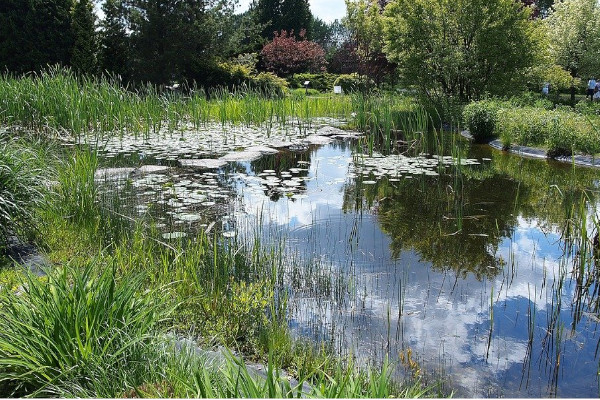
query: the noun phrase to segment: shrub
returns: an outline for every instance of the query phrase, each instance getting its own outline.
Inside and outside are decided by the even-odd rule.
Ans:
[[[286,79],[280,78],[274,74],[269,72],[263,72],[249,78],[248,82],[248,86],[252,89],[257,90],[266,95],[273,96],[282,96],[286,93],[288,89],[288,85]]]
[[[541,95],[534,92],[528,91],[516,96],[511,97],[509,101],[512,104],[517,107],[534,107],[547,110],[552,110],[554,107],[554,103],[546,98],[541,97]]]
[[[575,105],[575,110],[580,113],[586,115],[600,115],[600,102],[595,101],[591,102],[587,100],[582,100]]]
[[[321,92],[331,92],[338,75],[326,73],[316,74],[302,73],[304,74],[294,74],[293,76],[286,78],[291,88],[304,88],[304,81],[310,81],[309,88],[314,89]]]
[[[38,165],[36,152],[15,142],[11,141],[0,143],[0,250],[5,246],[10,235],[26,234],[35,228],[34,210],[43,200],[45,178],[42,169]]]
[[[341,86],[343,91],[346,93],[350,93],[358,91],[363,91],[365,85],[364,78],[355,73],[351,74],[345,74],[339,75],[337,79],[334,82],[334,86]]]
[[[313,89],[309,89],[307,90],[298,88],[291,91],[290,90],[291,97],[293,100],[298,101],[305,99],[307,95],[310,96],[315,96],[320,94],[321,93],[317,90]]]
[[[544,145],[548,137],[549,127],[552,125],[553,113],[542,109],[538,109],[530,107],[518,108],[502,108],[497,112],[496,131],[502,133],[504,138],[511,138],[511,142],[519,144],[525,144],[534,146],[539,145]]]
[[[306,72],[316,73],[324,71],[326,66],[325,52],[320,45],[312,41],[304,40],[305,31],[301,31],[299,35],[300,40],[296,40],[292,31],[289,35],[284,29],[280,33],[276,33],[272,41],[266,44],[261,51],[262,61],[266,70],[275,73],[279,76],[288,76],[295,73]]]
[[[463,112],[463,119],[464,123],[471,134],[477,142],[482,142],[492,138],[495,134],[497,119],[497,115],[500,105],[497,101],[491,100],[484,100],[471,103],[464,107]]]
[[[594,154],[600,151],[600,142],[598,132],[595,128],[595,120],[589,117],[575,113],[570,107],[548,110],[532,107],[524,107],[518,108],[505,106],[498,111],[497,116],[496,131],[501,137],[504,145],[512,143],[523,145],[547,147],[548,156],[553,157],[564,155],[570,155],[574,151],[590,154]]]

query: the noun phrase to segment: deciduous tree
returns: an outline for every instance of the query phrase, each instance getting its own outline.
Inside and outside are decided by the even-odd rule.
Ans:
[[[389,62],[388,58],[383,50],[384,42],[384,19],[382,13],[385,1],[379,0],[346,0],[347,15],[344,21],[350,31],[351,39],[355,46],[357,55],[359,56],[360,62],[358,66],[358,72],[370,78],[378,84],[382,82],[385,76],[393,74],[396,66]]]
[[[385,50],[387,55],[399,65],[400,72],[406,83],[416,85],[428,96],[442,95],[455,97],[463,101],[479,98],[485,94],[505,94],[522,88],[529,69],[538,62],[541,39],[537,26],[540,21],[530,20],[530,11],[513,0],[393,0],[385,8]]]
[[[569,71],[573,78],[581,77],[586,78],[599,73],[600,69],[600,6],[596,0],[563,0],[555,3],[552,11],[546,20],[550,41],[550,50],[557,64]],[[575,91],[573,85],[572,100],[574,100]]]

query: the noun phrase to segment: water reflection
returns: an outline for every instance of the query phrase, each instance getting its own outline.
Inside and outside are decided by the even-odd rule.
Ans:
[[[156,186],[145,177],[130,177],[125,186],[138,201],[162,206],[161,211],[185,229],[208,225],[210,217],[203,214],[207,201],[217,204],[215,216],[228,231],[249,226],[252,234],[285,236],[288,265],[285,284],[290,293],[290,324],[296,333],[325,341],[340,353],[351,353],[365,362],[378,362],[386,355],[401,368],[399,355],[410,348],[427,373],[445,377],[458,396],[490,396],[535,397],[558,396],[593,397],[598,396],[598,347],[597,223],[596,208],[600,171],[519,158],[481,147],[459,149],[450,159],[455,163],[458,156],[460,167],[451,167],[436,158],[424,158],[409,168],[393,170],[389,165],[357,155],[351,142],[334,142],[328,145],[286,150],[249,162],[233,162],[217,170],[206,172],[172,166],[169,170],[155,174]],[[203,215],[197,222],[186,221],[190,213]],[[361,164],[372,163],[368,171],[361,169]],[[155,219],[169,218],[156,212]]]
[[[294,296],[291,312],[292,326],[300,334],[327,341],[341,353],[352,353],[364,360],[380,360],[387,354],[398,363],[398,354],[410,347],[427,370],[444,375],[459,396],[598,396],[596,345],[597,316],[589,308],[579,314],[582,321],[571,330],[577,283],[571,276],[575,262],[576,246],[567,251],[564,239],[570,235],[568,226],[580,216],[576,206],[583,197],[583,189],[595,189],[598,172],[548,164],[542,161],[526,160],[479,148],[471,155],[482,160],[482,165],[448,171],[438,176],[415,176],[395,178],[355,175],[351,149],[328,147],[312,150],[305,189],[306,197],[296,202],[285,199],[270,201],[260,192],[247,192],[243,200],[246,214],[257,216],[259,209],[268,215],[268,223],[289,228],[289,251],[305,261],[304,270],[294,265],[289,273]],[[587,201],[595,205],[594,192],[587,192]]]

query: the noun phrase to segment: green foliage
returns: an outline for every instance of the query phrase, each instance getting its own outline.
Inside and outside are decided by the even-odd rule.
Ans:
[[[71,12],[73,5],[73,0],[4,0],[0,8],[0,36],[2,40],[0,44],[0,71],[9,71],[17,73],[32,71],[39,71],[48,66],[56,64],[68,65],[70,61],[73,43],[73,36],[71,28]]]
[[[478,99],[486,94],[503,95],[520,90],[525,84],[527,70],[539,62],[541,37],[537,27],[538,22],[530,20],[528,7],[520,8],[520,3],[512,0],[462,0],[458,1],[452,0],[393,0],[385,7],[385,52],[390,59],[398,64],[400,73],[407,85],[415,85],[430,97],[441,96],[457,97],[461,100]]]
[[[575,110],[580,113],[585,115],[596,116],[600,116],[600,102],[596,101],[592,102],[587,100],[582,100],[575,105]]]
[[[553,128],[556,122],[551,112],[547,113],[544,109],[531,107],[522,107],[518,108],[506,108],[500,111],[498,118],[498,131],[502,133],[503,138],[510,138],[511,143],[535,146],[544,146],[548,138],[548,134]]]
[[[334,116],[347,117],[351,112],[349,98],[342,96],[331,98],[282,98],[287,91],[287,81],[268,73],[262,73],[250,77],[248,83],[239,87],[210,92],[210,100],[203,89],[196,89],[191,96],[175,93],[159,93],[152,87],[145,87],[143,92],[124,89],[118,83],[106,78],[76,78],[70,71],[54,70],[37,76],[30,76],[17,79],[6,75],[0,78],[0,122],[8,125],[17,124],[39,130],[51,135],[57,131],[69,134],[77,138],[87,134],[103,136],[116,134],[126,129],[143,134],[160,131],[161,127],[176,128],[185,121],[200,126],[212,121],[229,122],[234,124],[249,123],[255,124],[272,123],[285,123],[290,116],[306,119],[321,116]],[[210,69],[225,79],[230,79],[230,72],[218,66]]]
[[[573,85],[576,87],[581,85],[581,80],[578,78],[573,78],[567,70],[560,66],[555,64],[549,65],[541,65],[534,68],[534,74],[535,78],[536,90],[541,88],[544,83],[550,83],[550,96],[551,98],[559,93],[569,89]]]
[[[267,317],[267,311],[273,302],[273,288],[266,282],[247,283],[243,281],[239,282],[231,282],[229,289],[221,292],[204,292],[200,296],[198,305],[201,309],[202,325],[202,336],[209,338],[213,337],[218,338],[221,343],[229,347],[236,347],[247,352],[254,351],[259,348],[258,341],[269,325],[269,321]]]
[[[361,75],[365,75],[378,84],[382,83],[385,77],[396,73],[395,68],[395,64],[390,63],[388,55],[384,51],[384,19],[382,13],[382,8],[385,3],[377,0],[346,0],[347,15],[344,19],[344,23],[348,27],[352,41],[356,46],[356,54],[359,58],[359,62],[357,66],[357,70]],[[371,88],[371,81],[366,81],[365,85]]]
[[[351,74],[342,74],[337,77],[334,82],[334,86],[341,86],[344,93],[349,93],[361,91],[364,91],[366,78],[361,76],[356,73]]]
[[[573,77],[587,78],[597,73],[600,68],[600,60],[597,55],[600,50],[600,6],[596,0],[563,0],[555,3],[549,17],[545,19],[550,39],[550,50],[556,63],[571,73]]]
[[[466,127],[477,142],[483,142],[493,137],[495,133],[497,122],[497,114],[500,107],[499,102],[492,100],[484,100],[467,104],[463,110],[463,120]]]
[[[297,88],[290,91],[291,94],[293,98],[297,99],[301,99],[307,96],[316,96],[321,94],[322,93],[315,89],[310,89],[306,90],[306,89]]]
[[[220,77],[219,80],[219,86],[231,88],[237,86],[239,86],[247,82],[251,79],[251,70],[249,66],[239,63],[219,63],[215,69],[216,75]]]
[[[280,32],[283,30],[298,34],[304,29],[309,37],[311,36],[312,22],[312,16],[308,0],[257,0],[254,11],[258,24],[263,26],[262,37],[267,40],[271,40],[274,36],[274,32]]]
[[[295,88],[304,88],[304,81],[310,81],[309,88],[315,89],[321,92],[329,92],[333,91],[333,87],[336,80],[338,76],[334,74],[325,73],[317,74],[313,74],[305,73],[303,74],[295,74],[292,76],[287,78],[290,87]]]
[[[251,77],[249,81],[249,87],[258,91],[268,96],[282,96],[286,93],[288,88],[288,84],[285,79],[281,78],[274,74],[269,72],[263,72]]]
[[[76,231],[84,232],[85,236],[98,241],[100,246],[117,243],[131,227],[131,222],[114,213],[109,204],[118,205],[118,195],[101,197],[98,190],[98,186],[95,180],[95,173],[98,166],[97,156],[94,152],[84,149],[69,154],[69,158],[58,166],[57,183],[54,187],[47,205],[44,209],[44,216],[46,220],[58,219],[63,221],[67,227]]]
[[[29,147],[14,141],[0,141],[0,251],[6,244],[9,235],[23,235],[34,230],[36,225],[35,210],[43,201],[48,171],[44,171],[38,154]]]
[[[255,74],[258,72],[256,68],[258,63],[258,53],[244,53],[238,55],[229,62],[233,64],[245,67],[250,73]]]
[[[554,105],[553,102],[544,97],[540,97],[541,94],[528,91],[515,96],[512,96],[509,101],[509,103],[517,107],[523,107],[528,106],[548,110],[554,109]]]
[[[353,38],[357,41],[358,51],[363,58],[368,58],[372,55],[382,52],[384,43],[384,26],[380,4],[377,0],[360,0],[356,1],[346,1],[347,13],[344,22],[350,31]]]
[[[316,17],[314,17],[312,21],[312,27],[311,34],[308,39],[317,43],[323,47],[328,55],[331,55],[335,50],[339,49],[341,44],[349,39],[349,30],[337,19],[332,22],[326,22]]]
[[[368,96],[361,93],[352,96],[355,113],[350,125],[368,134],[366,140],[369,152],[372,152],[375,144],[379,144],[382,150],[390,151],[397,146],[398,140],[406,142],[421,142],[425,147],[428,143],[428,135],[431,119],[426,109],[412,97],[393,95]]]
[[[106,0],[102,5],[102,9],[104,16],[100,23],[102,29],[99,34],[100,36],[100,42],[99,63],[102,71],[111,74],[119,75],[126,79],[130,77],[130,73],[128,65],[129,51],[130,46],[126,22],[127,21],[126,8],[124,4],[124,0]]]
[[[19,296],[7,290],[0,292],[0,381],[4,394],[13,396],[36,395],[46,396],[55,394],[59,387],[87,388],[99,381],[106,381],[116,377],[120,369],[145,369],[144,347],[151,343],[159,330],[158,325],[165,315],[166,308],[160,291],[156,290],[140,295],[141,279],[134,277],[127,277],[120,281],[115,281],[114,270],[109,266],[97,266],[93,261],[86,265],[69,265],[54,271],[48,271],[48,277],[41,279],[29,273]]]
[[[593,116],[588,116],[577,113],[570,107],[554,108],[545,100],[536,100],[534,95],[524,95],[504,102],[496,100],[488,100],[471,103],[464,108],[463,116],[465,123],[475,138],[479,140],[494,137],[500,137],[505,147],[514,144],[547,148],[548,156],[553,157],[563,155],[570,155],[574,151],[590,154],[600,153],[600,137],[594,127],[597,123]]]
[[[97,202],[98,190],[95,180],[95,172],[98,166],[98,162],[96,154],[92,152],[84,150],[73,154],[71,159],[61,168],[59,168],[58,181],[58,185],[55,190],[57,198],[55,205],[60,208],[56,211],[68,220],[77,225],[89,227],[94,227],[99,223],[100,215],[99,206]]]

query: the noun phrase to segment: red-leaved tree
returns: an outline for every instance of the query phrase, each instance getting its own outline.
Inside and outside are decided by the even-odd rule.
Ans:
[[[299,41],[295,38],[292,31],[288,34],[284,29],[279,33],[275,33],[274,39],[263,47],[261,54],[263,67],[267,70],[284,77],[296,73],[308,72],[313,73],[325,72],[326,68],[325,51],[319,44],[305,39],[305,32],[303,29],[299,35]]]

